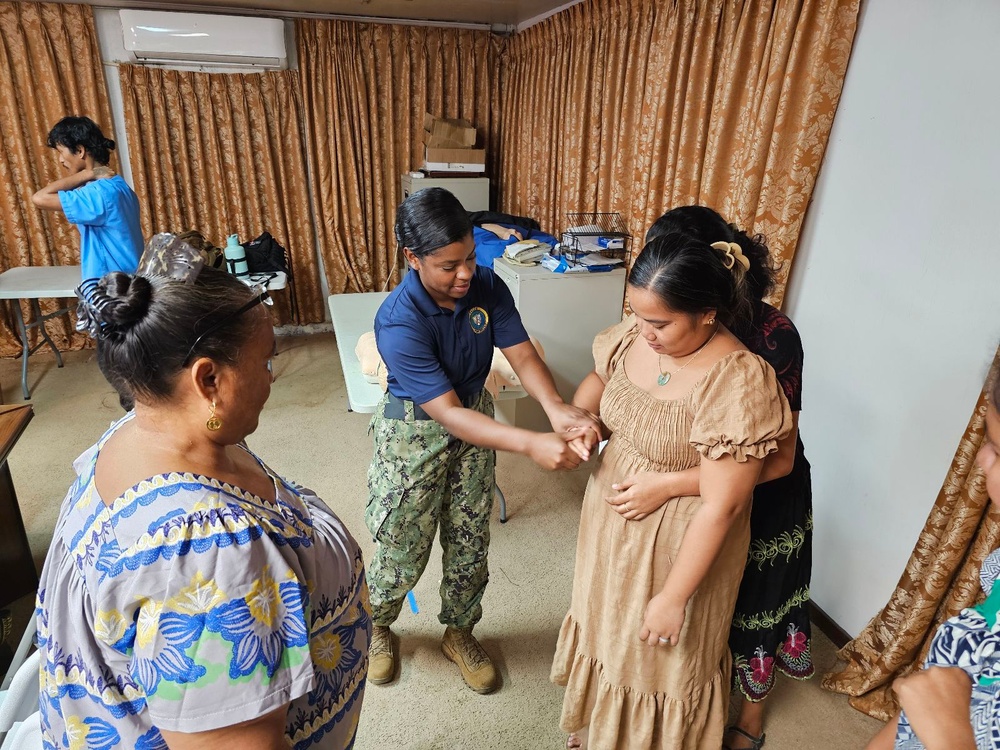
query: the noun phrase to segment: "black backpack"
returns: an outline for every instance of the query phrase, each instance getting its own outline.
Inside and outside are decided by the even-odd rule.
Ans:
[[[258,237],[244,245],[244,249],[249,270],[251,274],[266,274],[278,272],[282,272],[286,274],[291,295],[290,299],[293,317],[297,315],[297,305],[294,290],[292,283],[293,277],[289,255],[284,247],[277,242],[266,230]]]
[[[264,232],[257,238],[245,244],[244,248],[250,273],[254,274],[258,273],[285,272],[290,282],[292,277],[287,251],[268,232]]]

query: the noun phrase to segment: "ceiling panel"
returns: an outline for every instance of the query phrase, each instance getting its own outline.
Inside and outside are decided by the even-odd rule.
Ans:
[[[272,12],[276,15],[285,15],[305,13],[331,15],[351,15],[395,19],[517,25],[567,4],[567,0],[161,0],[134,0],[130,2],[106,1],[92,4],[148,8],[154,7],[172,10],[196,10],[226,12],[237,12],[241,9]]]

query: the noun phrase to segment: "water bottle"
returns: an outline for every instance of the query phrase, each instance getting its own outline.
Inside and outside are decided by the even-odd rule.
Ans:
[[[243,247],[238,241],[238,234],[232,234],[227,237],[227,241],[224,251],[228,269],[232,273],[239,278],[245,278],[249,276],[249,270],[245,251]]]

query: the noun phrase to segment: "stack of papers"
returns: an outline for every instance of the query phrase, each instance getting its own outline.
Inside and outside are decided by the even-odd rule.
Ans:
[[[623,259],[617,258],[613,258],[604,256],[599,253],[589,253],[576,259],[576,264],[581,264],[590,268],[607,266],[612,267],[624,264]]]
[[[609,271],[623,264],[623,260],[615,258],[608,258],[596,253],[590,253],[573,260],[563,257],[555,257],[546,253],[541,259],[542,266],[556,273],[583,273]]]

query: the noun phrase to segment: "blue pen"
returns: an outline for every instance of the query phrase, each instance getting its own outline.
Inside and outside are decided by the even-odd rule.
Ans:
[[[418,614],[419,611],[414,594],[413,594],[412,589],[407,595],[407,597],[411,610],[414,614]]]

